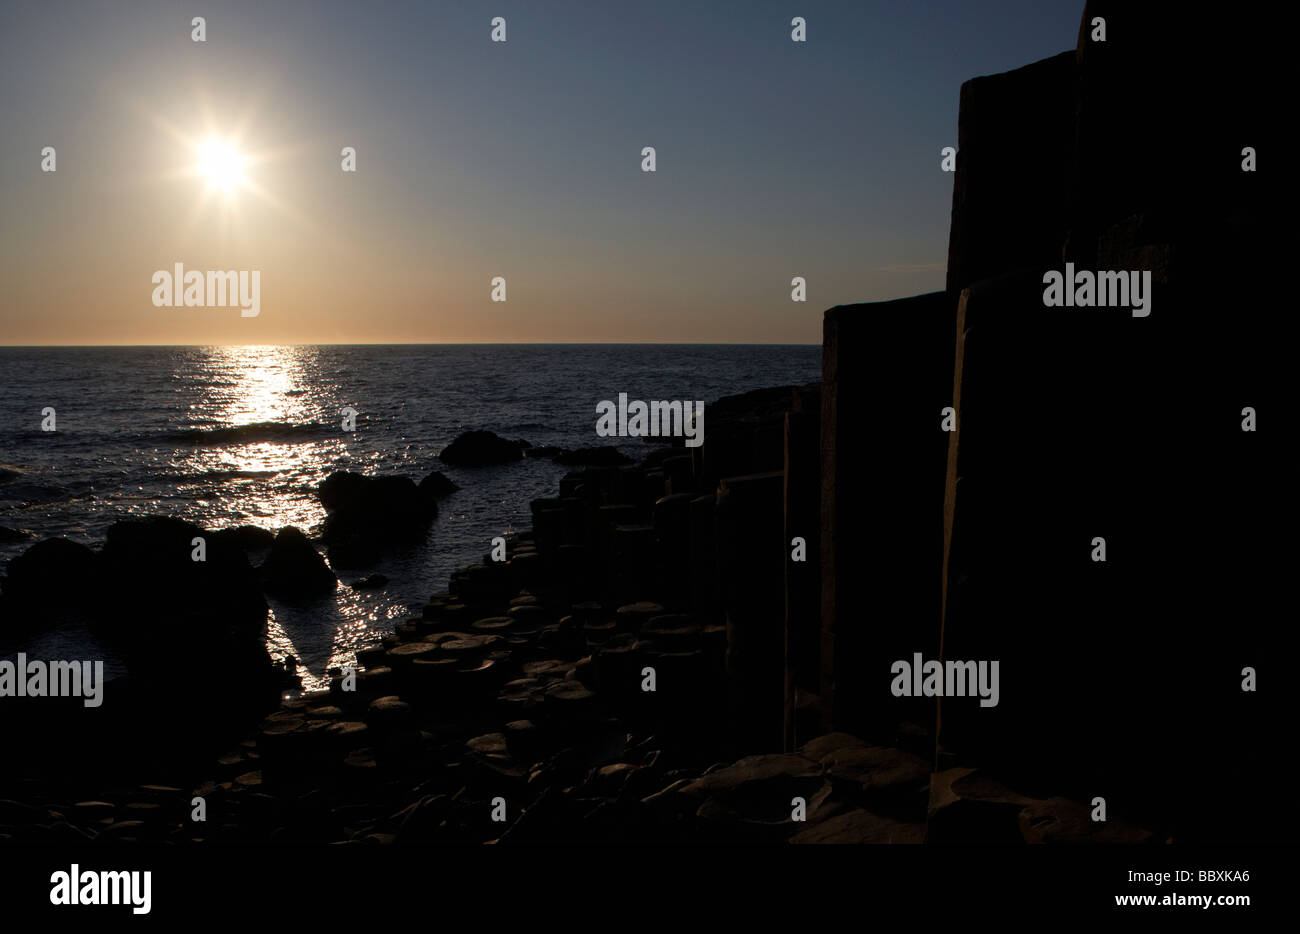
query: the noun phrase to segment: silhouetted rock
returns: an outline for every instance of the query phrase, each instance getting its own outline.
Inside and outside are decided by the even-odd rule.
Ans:
[[[215,533],[210,533],[191,523],[163,517],[118,522],[109,528],[101,559],[113,610],[123,623],[112,633],[145,642],[162,634],[151,629],[166,626],[169,640],[178,638],[174,630],[184,626],[211,636],[213,628],[257,636],[264,631],[266,606],[259,590],[255,574],[242,549]],[[111,599],[121,593],[121,600]]]
[[[359,580],[351,584],[351,588],[359,590],[366,589],[378,589],[384,587],[389,583],[389,579],[385,575],[376,573]]]
[[[3,588],[5,595],[11,599],[33,605],[70,599],[88,599],[91,595],[87,590],[96,586],[97,556],[89,547],[62,538],[51,538],[39,542],[8,562]]]
[[[0,526],[0,543],[5,544],[9,544],[28,540],[33,537],[33,533],[28,530],[22,529],[16,529]]]
[[[308,599],[333,592],[337,585],[336,577],[303,533],[290,525],[277,534],[271,551],[261,569],[267,591],[278,597],[291,600]]]
[[[532,446],[526,441],[518,440],[511,441],[503,438],[490,431],[476,430],[463,433],[441,452],[440,459],[445,463],[458,466],[486,466],[511,462],[522,459],[524,450]]]
[[[419,487],[407,476],[369,477],[349,472],[339,471],[332,474],[318,486],[318,496],[328,513],[323,536],[329,547],[330,560],[338,567],[358,567],[374,562],[390,543],[412,543],[422,537],[437,512],[436,496],[451,482],[440,474],[430,474]]]
[[[633,459],[625,455],[613,446],[602,446],[598,447],[586,447],[560,453],[554,459],[555,463],[563,465],[607,466],[622,466],[634,463]]]
[[[236,527],[225,529],[213,533],[214,538],[229,542],[248,552],[262,551],[271,548],[275,538],[274,533],[259,527],[248,525],[244,525]]]
[[[461,488],[440,471],[433,471],[419,482],[418,489],[422,494],[436,498],[447,495]]]

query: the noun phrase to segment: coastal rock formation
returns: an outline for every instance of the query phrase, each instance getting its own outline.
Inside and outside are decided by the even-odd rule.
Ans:
[[[23,604],[29,609],[38,609],[67,599],[82,601],[90,600],[98,583],[98,557],[90,548],[63,538],[50,538],[34,544],[21,554],[8,562],[7,575],[3,581],[3,594],[12,601]]]
[[[100,594],[102,616],[97,627],[103,635],[126,649],[132,675],[160,685],[191,683],[257,670],[269,663],[264,644],[267,607],[256,575],[242,549],[188,522],[166,518],[119,521],[109,528],[101,557],[105,591]],[[195,539],[204,540],[202,561],[195,558]]]
[[[411,543],[421,538],[437,514],[437,498],[453,491],[456,486],[440,472],[431,473],[417,485],[411,478],[404,476],[371,477],[344,471],[331,473],[318,487],[318,497],[328,513],[322,536],[328,545],[331,563],[338,567],[360,567],[374,562],[388,546]]]
[[[451,494],[461,488],[440,471],[433,471],[421,480],[417,488],[422,495],[436,499]]]
[[[281,530],[276,536],[268,557],[260,570],[267,592],[286,600],[307,600],[333,592],[337,585],[337,578],[304,534],[295,527],[290,526]]]
[[[484,430],[471,430],[458,436],[440,453],[440,460],[449,465],[470,467],[496,465],[521,460],[524,456],[524,450],[532,446],[527,441],[519,440],[512,441],[500,437],[493,432]]]
[[[213,534],[213,538],[231,543],[241,548],[246,552],[260,552],[270,549],[275,539],[274,533],[259,527],[248,525],[243,525],[237,527],[220,530]]]

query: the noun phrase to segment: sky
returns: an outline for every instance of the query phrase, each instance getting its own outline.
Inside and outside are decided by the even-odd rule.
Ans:
[[[609,342],[820,343],[823,311],[837,304],[891,299],[943,288],[953,176],[940,170],[941,148],[956,145],[959,87],[970,77],[1012,69],[1074,47],[1083,0],[832,2],[825,0],[514,2],[96,2],[0,0],[0,345]],[[186,270],[258,271],[261,299],[256,317],[232,307],[158,307],[154,274],[178,263]],[[242,164],[228,188],[206,171],[214,139]],[[506,19],[506,42],[491,42],[492,18]],[[205,17],[206,42],[192,41],[192,17]],[[805,19],[807,42],[790,41],[795,16]],[[790,300],[795,276],[806,280],[806,302]],[[356,172],[341,170],[343,147],[356,150]],[[54,147],[56,172],[42,171],[43,148]],[[646,146],[655,147],[656,171],[641,171]],[[492,301],[494,277],[506,280],[506,301]]]

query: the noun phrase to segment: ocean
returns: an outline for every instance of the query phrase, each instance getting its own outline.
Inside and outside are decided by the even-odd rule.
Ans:
[[[69,348],[0,348],[0,406],[7,428],[0,451],[0,527],[33,532],[31,540],[0,543],[0,565],[42,538],[61,536],[98,548],[112,522],[155,514],[183,518],[210,530],[248,524],[274,532],[291,524],[315,537],[325,517],[314,488],[333,470],[421,477],[440,468],[462,488],[444,499],[426,542],[363,570],[341,571],[336,594],[303,606],[272,600],[267,649],[278,662],[291,652],[298,658],[305,690],[325,687],[327,668],[351,664],[358,649],[370,644],[446,587],[451,572],[486,555],[493,536],[530,525],[530,500],[557,494],[559,479],[570,469],[539,458],[495,467],[459,468],[441,465],[437,454],[462,431],[484,429],[539,445],[575,447],[612,443],[634,458],[647,450],[640,439],[596,437],[596,403],[626,392],[630,399],[701,400],[707,404],[720,397],[769,386],[811,383],[821,378],[821,345],[473,345]],[[0,619],[0,657],[104,658],[108,678],[124,673],[124,665],[75,622],[19,642],[6,641]],[[346,584],[377,571],[390,579],[382,590],[353,590]],[[355,408],[355,432],[343,432],[341,409]],[[56,431],[41,430],[51,407]]]

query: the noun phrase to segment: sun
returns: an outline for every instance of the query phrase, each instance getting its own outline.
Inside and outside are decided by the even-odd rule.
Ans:
[[[198,149],[199,154],[198,173],[213,186],[228,192],[238,188],[244,181],[244,159],[232,145],[220,139],[208,139],[199,144]]]

